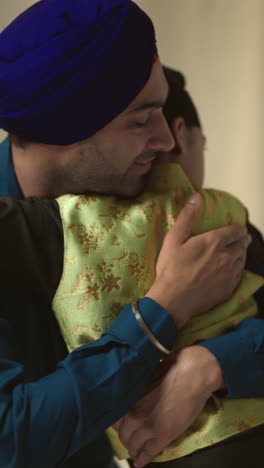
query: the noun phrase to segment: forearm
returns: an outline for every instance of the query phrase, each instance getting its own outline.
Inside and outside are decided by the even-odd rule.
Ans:
[[[197,370],[200,376],[200,387],[204,388],[205,393],[207,393],[209,397],[213,392],[226,389],[226,384],[223,372],[221,367],[216,357],[210,350],[203,346],[195,345],[190,347],[191,352],[189,355],[190,363],[188,364],[190,367],[190,372],[194,372],[194,370]]]
[[[0,439],[0,454],[1,464],[7,468],[43,468],[56,466],[99,435],[109,426],[132,407],[142,392],[155,367],[162,355],[148,340],[134,319],[129,306],[101,339],[74,351],[62,362],[54,373],[34,383],[24,384],[22,366],[8,359],[7,353],[2,353],[0,394],[2,403],[0,411],[1,434]],[[175,339],[175,330],[172,319],[166,313],[154,305],[155,312],[161,311],[157,321],[153,318],[153,331],[164,346],[170,346]],[[143,316],[147,317],[152,311],[152,304],[147,301],[140,304]],[[6,333],[6,340],[10,341],[9,332],[2,327],[2,338]],[[167,339],[163,341],[166,333]]]
[[[213,354],[221,367],[226,386],[227,393],[224,395],[228,398],[264,397],[264,321],[260,319],[247,318],[235,330],[227,334],[207,341],[199,343]]]
[[[255,299],[258,305],[260,319],[249,318],[245,320],[237,327],[228,334],[209,340],[199,343],[205,348],[215,357],[216,364],[222,371],[222,377],[226,384],[226,393],[222,394],[228,398],[259,397],[264,397],[264,301],[263,287],[255,295]],[[248,223],[248,230],[252,237],[252,241],[248,249],[246,268],[263,276],[264,274],[264,244],[262,234],[253,226]]]

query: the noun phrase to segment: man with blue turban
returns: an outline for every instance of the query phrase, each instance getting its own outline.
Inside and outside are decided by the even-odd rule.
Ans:
[[[130,197],[143,190],[145,178],[158,151],[169,151],[174,143],[161,111],[169,91],[157,55],[154,30],[150,18],[131,0],[42,0],[23,13],[2,32],[0,38],[0,126],[10,134],[0,147],[0,194],[20,199],[26,197],[53,198],[66,193],[93,193],[114,194]],[[244,266],[248,238],[245,229],[232,226],[189,241],[188,237],[201,201],[195,196],[182,212],[175,228],[168,237],[159,256],[157,278],[148,293],[138,304],[141,319],[137,323],[130,304],[112,326],[100,339],[73,352],[66,358],[66,349],[48,305],[38,301],[38,289],[47,287],[39,275],[40,264],[32,262],[34,250],[40,246],[37,241],[28,247],[33,253],[28,260],[39,280],[27,295],[24,287],[27,281],[26,269],[20,276],[20,285],[3,281],[1,285],[0,349],[1,357],[0,392],[1,396],[0,415],[1,426],[0,447],[1,467],[51,468],[56,466],[106,468],[113,466],[111,449],[101,434],[106,427],[112,424],[135,404],[161,357],[171,348],[176,336],[176,326],[184,317],[201,313],[228,298],[237,284]],[[213,344],[208,352],[204,347],[204,356],[211,364],[200,369],[214,369],[214,374],[222,382],[227,358],[219,366]],[[60,228],[49,231],[50,224],[43,222],[48,247],[52,249],[54,237],[60,236]],[[11,201],[1,213],[1,223],[12,223],[14,213]],[[195,287],[193,276],[194,265],[200,268],[199,288]],[[172,248],[183,260],[177,265],[170,261]],[[210,273],[224,254],[226,260],[214,276]],[[62,269],[55,270],[48,267],[48,276],[53,282]],[[35,223],[46,221],[40,208]],[[208,238],[216,246],[208,255]],[[230,339],[229,348],[234,349],[237,341]],[[23,247],[25,237],[14,240]],[[43,264],[48,264],[43,250]],[[217,343],[217,358],[221,354]],[[230,375],[230,361],[227,366]]]
[[[106,1],[68,0],[45,0],[36,4],[13,22],[1,35],[0,52],[1,94],[0,109],[0,126],[12,133],[31,141],[53,145],[68,145],[87,138],[96,133],[125,109],[143,88],[149,78],[156,49],[154,30],[150,19],[131,1],[110,0]]]

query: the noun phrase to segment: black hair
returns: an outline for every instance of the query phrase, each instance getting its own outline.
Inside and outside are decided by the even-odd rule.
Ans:
[[[169,126],[170,126],[173,121],[176,117],[183,117],[187,127],[191,127],[196,126],[201,127],[201,126],[197,111],[188,93],[185,89],[185,80],[184,75],[180,72],[172,69],[168,67],[163,66],[163,70],[167,80],[169,87],[169,94],[163,110],[165,116]]]

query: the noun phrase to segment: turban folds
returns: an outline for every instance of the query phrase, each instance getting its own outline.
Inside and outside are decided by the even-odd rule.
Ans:
[[[42,0],[31,7],[14,20],[0,35],[0,128],[35,142],[58,145],[67,145],[87,138],[101,129],[123,111],[142,89],[148,81],[152,68],[156,45],[154,29],[150,18],[131,0]]]

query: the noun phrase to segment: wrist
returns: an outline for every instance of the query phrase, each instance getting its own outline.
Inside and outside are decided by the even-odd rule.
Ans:
[[[162,285],[158,283],[156,284],[154,283],[150,290],[146,293],[145,297],[148,297],[156,302],[170,314],[174,320],[176,324],[178,330],[182,329],[189,319],[189,317],[186,311],[182,305],[182,301],[177,300],[174,293],[173,304],[168,294],[168,288],[166,288]]]
[[[215,356],[206,348],[199,345],[195,345],[191,347],[195,353],[196,357],[196,361],[195,365],[199,367],[199,371],[201,375],[202,381],[204,383],[206,391],[211,394],[216,391],[223,390],[226,388],[226,385],[223,373],[219,363]]]
[[[137,302],[133,302],[131,306],[134,315],[136,320],[141,328],[142,328],[145,334],[149,339],[153,345],[155,347],[161,352],[167,355],[171,355],[171,350],[170,350],[164,346],[163,345],[155,336],[144,320],[140,312]]]

